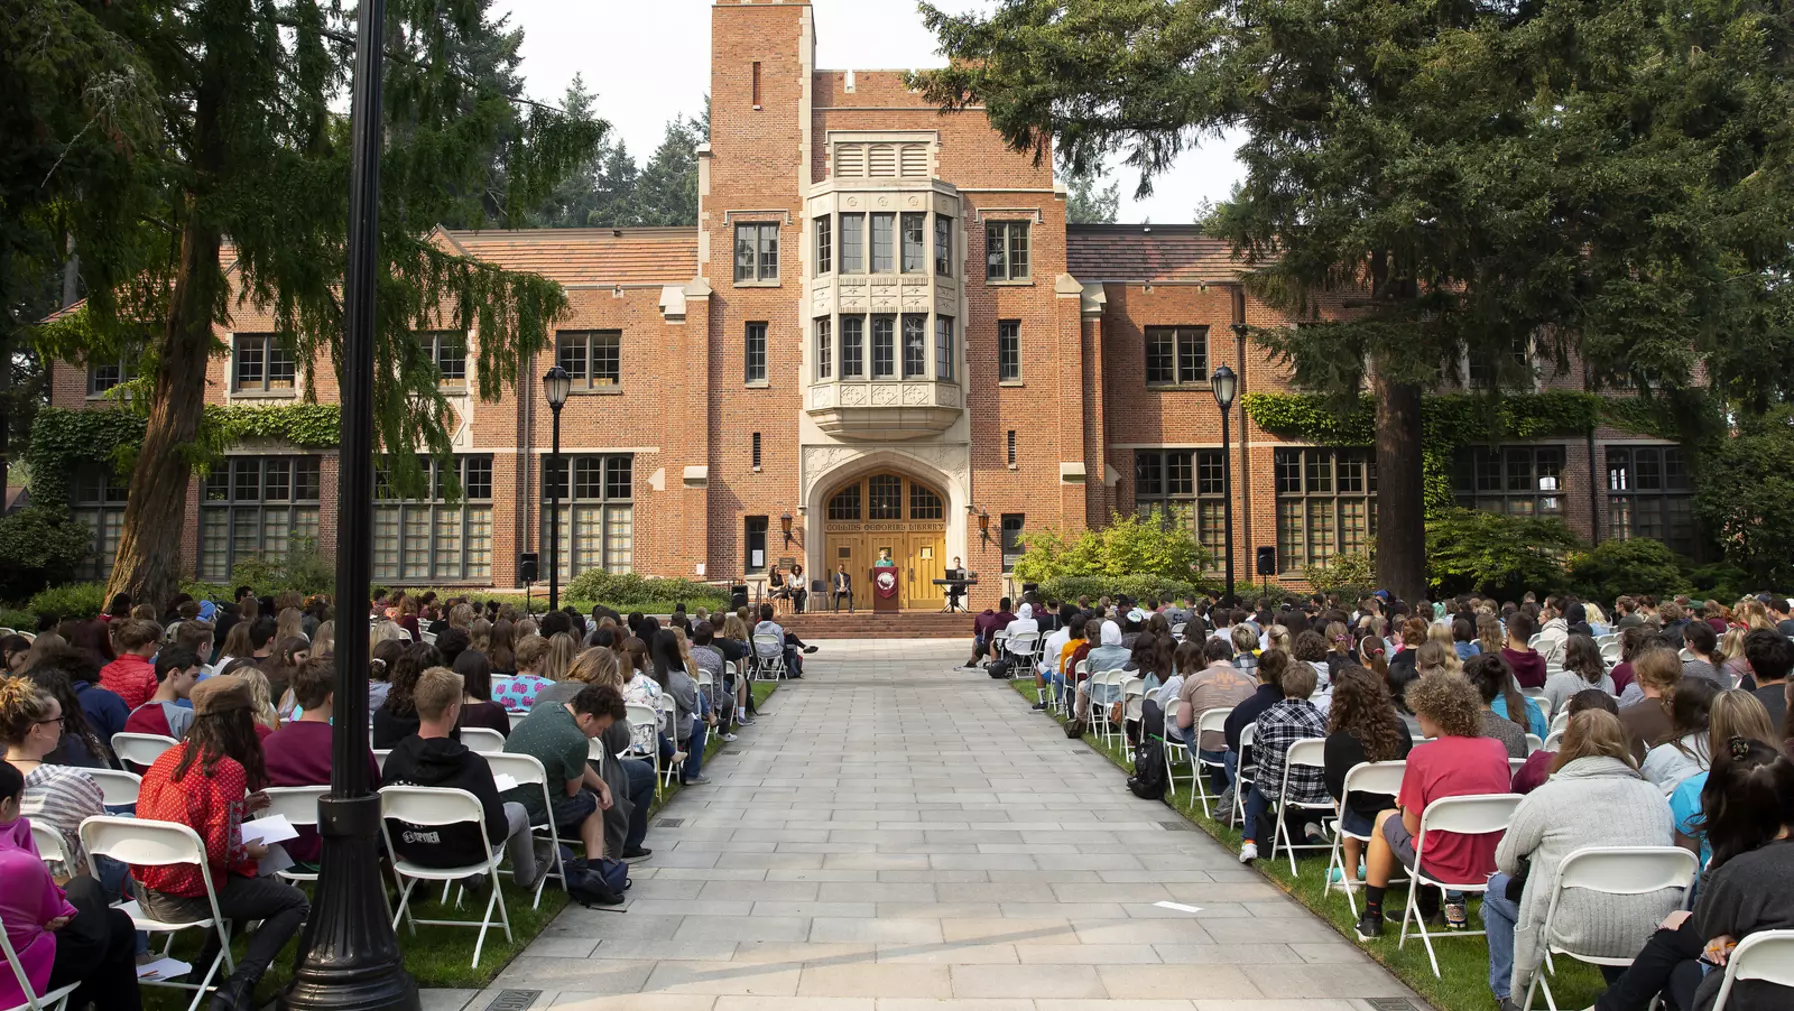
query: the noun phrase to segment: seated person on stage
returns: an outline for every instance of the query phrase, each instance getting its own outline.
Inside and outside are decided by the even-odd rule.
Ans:
[[[838,611],[841,599],[845,596],[851,613],[854,608],[853,599],[852,580],[844,562],[838,564],[837,571],[831,576],[830,583],[831,604],[833,609]]]
[[[487,759],[450,737],[465,704],[463,677],[446,668],[433,667],[420,674],[413,696],[419,720],[418,731],[399,740],[386,761],[381,786],[403,785],[462,789],[477,797],[484,812],[485,838],[470,824],[446,825],[423,830],[395,821],[391,835],[399,857],[430,867],[457,867],[484,862],[487,841],[504,848],[511,862],[513,883],[530,890],[549,869],[550,860],[537,867],[527,811],[521,802],[501,800]],[[540,790],[533,787],[529,791],[540,801]]]
[[[805,608],[808,592],[808,587],[801,562],[794,562],[787,578],[787,591],[793,603],[794,610],[801,613]]]
[[[953,581],[946,587],[948,604],[951,609],[963,609],[962,599],[965,594],[965,581],[967,577],[960,558],[955,556],[952,564],[943,574],[943,578]]]
[[[552,810],[544,812],[541,789],[520,786],[507,794],[505,799],[522,803],[533,823],[552,817],[562,839],[580,839],[587,853],[594,856],[605,853],[602,811],[612,807],[609,785],[588,763],[591,739],[602,734],[613,722],[626,719],[625,702],[614,687],[588,686],[580,690],[570,702],[533,707],[528,716],[514,728],[505,745],[505,752],[531,755],[543,764],[549,781]]]

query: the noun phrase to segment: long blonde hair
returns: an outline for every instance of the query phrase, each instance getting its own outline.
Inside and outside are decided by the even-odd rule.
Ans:
[[[1463,674],[1463,663],[1456,657],[1455,649],[1429,639],[1418,648],[1416,659],[1417,673],[1423,676],[1430,673],[1441,673],[1459,675]]]
[[[250,713],[255,722],[274,730],[281,729],[280,714],[273,704],[271,683],[260,669],[245,661],[240,664],[233,664],[226,672],[237,676],[250,688],[254,704]]]
[[[278,613],[276,639],[281,640],[294,637],[306,637],[303,628],[303,614],[297,607],[286,607]]]
[[[1617,716],[1598,708],[1588,708],[1575,713],[1569,720],[1550,770],[1553,774],[1577,759],[1592,757],[1607,757],[1622,761],[1634,770],[1638,767],[1630,748],[1629,735]]]
[[[624,685],[620,662],[615,652],[605,647],[593,647],[585,650],[575,659],[566,676],[566,680],[616,688],[621,691]]]
[[[399,640],[409,641],[405,632],[391,620],[382,618],[374,622],[370,629],[370,657],[375,647],[383,642]]]
[[[578,652],[578,648],[570,634],[564,633],[557,633],[548,639],[548,650],[536,675],[551,681],[564,680]]]
[[[334,621],[324,621],[318,627],[312,642],[312,654],[319,656],[333,655],[335,642],[335,626]]]

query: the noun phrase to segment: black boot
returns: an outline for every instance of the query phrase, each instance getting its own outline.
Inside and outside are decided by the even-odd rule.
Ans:
[[[240,972],[230,977],[217,987],[210,1002],[209,1011],[255,1011],[254,991],[260,978],[249,978]]]

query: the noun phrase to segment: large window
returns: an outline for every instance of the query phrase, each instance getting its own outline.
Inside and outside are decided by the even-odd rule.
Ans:
[[[953,218],[937,214],[934,220],[934,247],[935,273],[948,276],[952,273],[953,255],[952,230]]]
[[[903,377],[907,379],[912,378],[924,378],[926,374],[927,359],[926,338],[926,315],[907,314],[902,317],[903,345]]]
[[[430,349],[432,360],[438,370],[440,387],[448,388],[465,388],[467,381],[467,346],[465,334],[458,332],[432,332],[419,335],[420,340],[426,341]]]
[[[620,332],[614,331],[594,332],[560,332],[557,336],[557,361],[570,378],[574,390],[614,388],[620,384]]]
[[[955,346],[954,341],[954,321],[952,317],[938,316],[936,320],[936,370],[935,379],[943,381],[951,381],[954,377]]]
[[[489,581],[492,575],[493,539],[493,497],[492,458],[488,456],[460,456],[445,463],[430,457],[421,461],[428,483],[421,498],[403,498],[392,488],[383,472],[377,472],[373,536],[373,578],[388,581]],[[459,499],[449,501],[458,482]]]
[[[232,388],[235,393],[265,393],[286,394],[296,389],[296,361],[291,351],[284,347],[274,334],[236,334],[233,341],[234,357]]]
[[[131,370],[123,359],[91,363],[88,372],[88,395],[93,396],[102,395],[115,388],[131,377]]]
[[[842,521],[859,521],[861,517],[861,486],[857,482],[843,488],[830,498],[828,505],[828,519]]]
[[[1026,221],[987,222],[986,234],[987,244],[987,279],[991,281],[1024,281],[1030,279],[1030,224]]]
[[[868,482],[868,520],[902,520],[902,481],[898,476],[885,474],[872,476]]]
[[[830,216],[824,215],[815,220],[816,273],[824,276],[832,271],[832,239],[831,230],[832,220]]]
[[[117,475],[107,465],[86,465],[71,474],[71,517],[89,527],[92,532],[92,549],[89,559],[72,574],[79,578],[95,580],[108,578],[112,569],[122,529],[129,482]]]
[[[556,561],[565,580],[592,568],[617,573],[631,572],[633,560],[633,456],[626,455],[563,456],[559,467],[552,466],[552,458],[544,457],[542,495],[544,524],[539,545],[545,555],[549,542],[547,523],[553,512],[551,504],[555,490],[559,490],[560,511],[559,516],[561,557]]]
[[[841,317],[841,375],[843,379],[864,377],[864,334],[865,320],[863,316]]]
[[[249,557],[280,557],[303,541],[317,542],[319,525],[320,457],[314,456],[232,457],[212,469],[205,482],[200,519],[200,579],[219,581],[227,580],[237,563]]]
[[[833,375],[832,346],[832,320],[826,316],[815,320],[817,357],[816,364],[816,371],[818,379],[829,379]]]
[[[1016,320],[1005,320],[998,323],[998,346],[999,382],[1020,382],[1021,378],[1019,336],[1020,322]]]
[[[1675,551],[1693,558],[1699,551],[1698,533],[1692,511],[1692,488],[1682,449],[1674,446],[1608,446],[1604,454],[1607,472],[1609,536],[1615,539],[1646,537],[1660,540]]]
[[[1201,383],[1208,381],[1207,354],[1207,327],[1147,327],[1145,336],[1146,382],[1150,385],[1167,385]]]
[[[1324,563],[1339,553],[1367,553],[1376,530],[1374,451],[1364,449],[1291,448],[1274,451],[1277,544],[1280,564],[1285,573],[1299,572],[1304,566]]]
[[[865,272],[865,238],[866,219],[864,214],[844,214],[839,215],[840,229],[840,272],[844,274],[855,274]]]
[[[910,486],[910,520],[937,520],[944,518],[944,504],[939,495],[932,490],[918,483],[912,482]]]
[[[904,213],[901,217],[901,270],[905,273],[923,273],[926,269],[926,213]]]
[[[1219,450],[1143,450],[1135,452],[1135,507],[1140,517],[1158,520],[1165,528],[1176,527],[1190,531],[1218,562],[1224,558],[1224,516],[1225,498],[1223,453]]]
[[[895,272],[895,231],[896,215],[889,213],[876,213],[871,216],[871,274],[889,274]]]
[[[779,278],[779,224],[770,222],[740,223],[735,226],[736,255],[735,272],[735,283],[776,282]]]
[[[767,324],[763,322],[751,322],[746,325],[744,356],[744,379],[747,384],[767,383]]]
[[[896,317],[889,315],[877,315],[872,317],[872,378],[892,378],[896,376],[895,355],[895,337]]]
[[[1012,513],[1000,515],[1001,536],[1002,570],[1005,574],[1012,572],[1015,564],[1023,555],[1026,549],[1022,539],[1025,514]]]
[[[1467,508],[1514,515],[1560,516],[1564,505],[1562,480],[1566,452],[1562,446],[1515,446],[1497,448],[1477,447],[1460,450],[1454,462],[1453,490],[1458,504]]]

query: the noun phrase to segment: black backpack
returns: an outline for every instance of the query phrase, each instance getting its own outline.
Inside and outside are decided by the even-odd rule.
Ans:
[[[630,887],[626,863],[601,857],[596,866],[583,859],[565,860],[563,864],[569,898],[585,907],[618,905],[624,902],[623,891]]]
[[[1134,749],[1134,772],[1127,781],[1128,788],[1136,795],[1144,799],[1162,800],[1167,788],[1164,752],[1162,742],[1148,735]]]
[[[1010,660],[994,660],[987,665],[986,670],[988,675],[994,679],[1007,679],[1011,678],[1014,666]]]

